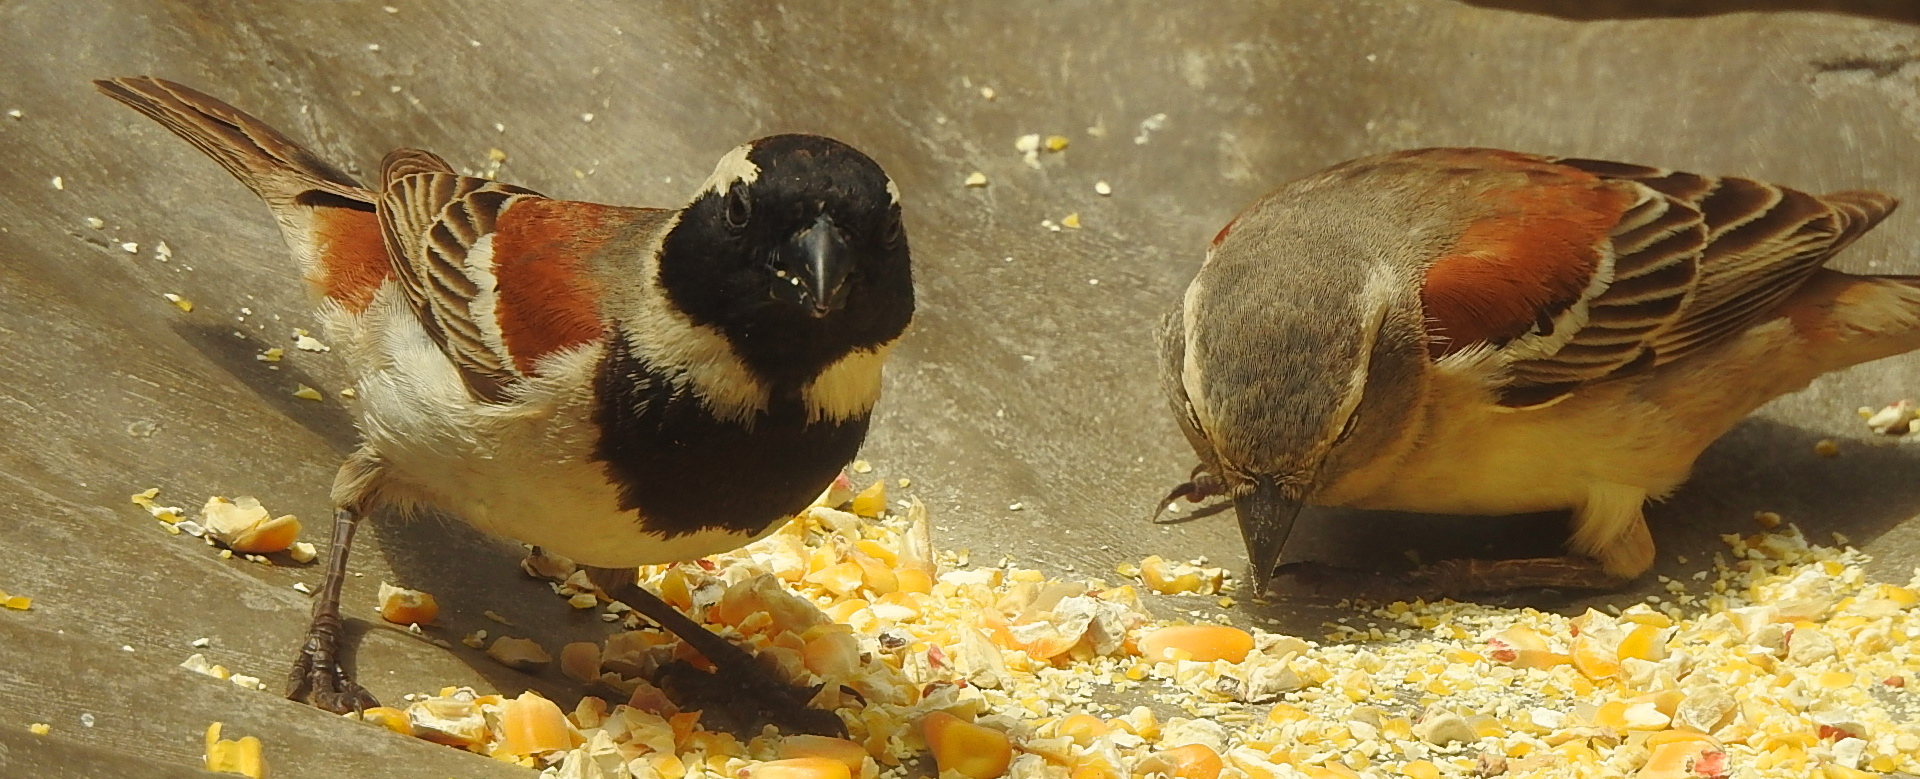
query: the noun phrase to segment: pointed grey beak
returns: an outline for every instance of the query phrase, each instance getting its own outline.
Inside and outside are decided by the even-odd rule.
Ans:
[[[1280,561],[1283,548],[1303,505],[1303,500],[1285,494],[1269,475],[1257,479],[1251,492],[1235,499],[1235,507],[1250,561],[1256,596],[1264,594],[1269,580]]]
[[[803,302],[815,318],[823,317],[842,307],[846,300],[845,282],[851,270],[852,258],[841,232],[829,216],[823,214],[791,239],[792,257],[798,267],[793,269],[807,291]]]

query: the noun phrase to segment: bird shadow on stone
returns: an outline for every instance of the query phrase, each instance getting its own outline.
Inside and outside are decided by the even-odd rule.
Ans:
[[[236,381],[256,394],[264,405],[294,421],[323,440],[342,459],[357,446],[357,435],[352,417],[336,394],[323,392],[320,403],[292,395],[299,385],[318,388],[338,383],[320,378],[285,358],[276,363],[264,363],[257,358],[265,347],[253,338],[235,338],[233,329],[223,324],[179,320],[168,325],[174,332]]]
[[[1469,5],[1585,21],[1713,16],[1726,14],[1764,12],[1820,12],[1904,22],[1920,22],[1920,7],[1910,0],[1459,0]]]
[[[1893,439],[1838,438],[1838,456],[1817,455],[1816,444],[1832,436],[1763,418],[1748,420],[1708,449],[1697,463],[1693,477],[1671,499],[1648,506],[1647,514],[1657,551],[1654,567],[1624,589],[1608,592],[1533,589],[1473,596],[1467,600],[1488,605],[1577,613],[1591,607],[1625,607],[1653,596],[1670,597],[1660,576],[1703,590],[1692,576],[1713,569],[1716,556],[1729,557],[1724,534],[1750,535],[1763,529],[1755,515],[1771,511],[1801,529],[1810,544],[1840,546],[1835,534],[1874,555],[1869,577],[1904,582],[1920,558],[1920,479],[1920,447],[1896,445]],[[1246,607],[1249,612],[1286,632],[1318,636],[1330,618],[1359,616],[1352,608],[1337,607],[1342,600],[1381,602],[1438,597],[1404,578],[1417,565],[1458,558],[1504,559],[1561,555],[1568,530],[1568,512],[1482,517],[1311,508],[1300,520],[1267,597]]]

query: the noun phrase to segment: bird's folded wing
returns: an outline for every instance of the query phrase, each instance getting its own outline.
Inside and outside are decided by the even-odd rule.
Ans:
[[[597,310],[597,293],[583,269],[586,254],[599,247],[630,214],[644,211],[549,199],[528,189],[455,173],[442,159],[421,150],[399,150],[386,157],[378,207],[381,224],[401,286],[418,319],[458,369],[476,397],[495,402],[504,400],[515,383],[536,373],[541,356],[600,338],[604,328]]]
[[[1579,190],[1614,193],[1596,201],[1611,221],[1602,238],[1588,245],[1551,235],[1529,260],[1581,272],[1582,292],[1536,306],[1532,324],[1489,347],[1506,367],[1497,391],[1503,406],[1528,407],[1553,402],[1589,383],[1616,378],[1680,359],[1728,339],[1766,318],[1836,252],[1872,227],[1898,204],[1892,197],[1872,192],[1845,192],[1817,196],[1744,178],[1721,178],[1594,160],[1542,158],[1529,186],[1557,189],[1553,198],[1526,196],[1534,201],[1557,200]],[[1542,233],[1540,226],[1516,223],[1510,231],[1517,235]],[[1525,262],[1508,269],[1523,276],[1540,273]],[[1471,259],[1477,263],[1501,263],[1504,258],[1483,253]],[[1493,218],[1523,220],[1538,216],[1520,212]],[[1453,353],[1468,345],[1449,345]]]

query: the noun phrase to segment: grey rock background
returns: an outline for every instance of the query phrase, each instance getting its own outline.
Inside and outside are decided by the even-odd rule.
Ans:
[[[0,112],[0,192],[0,588],[35,597],[34,611],[0,613],[0,774],[45,777],[195,775],[207,721],[265,739],[276,776],[522,776],[517,768],[382,733],[173,668],[206,635],[213,660],[278,684],[303,625],[308,599],[290,588],[320,572],[218,560],[201,544],[162,534],[125,496],[158,485],[164,502],[196,507],[210,494],[254,494],[324,535],[327,484],[352,435],[337,361],[295,350],[274,372],[252,356],[313,322],[273,225],[252,196],[183,142],[90,90],[88,78],[149,73],[186,82],[257,114],[352,171],[365,173],[388,148],[417,145],[477,171],[493,147],[509,153],[499,177],[563,198],[676,205],[735,142],[780,130],[834,134],[878,158],[905,190],[924,312],[890,370],[888,394],[865,457],[932,507],[941,544],[1084,575],[1153,553],[1242,563],[1230,514],[1154,528],[1144,514],[1191,463],[1153,385],[1151,326],[1194,269],[1205,240],[1243,205],[1282,181],[1359,154],[1420,145],[1486,145],[1756,176],[1814,190],[1867,187],[1920,198],[1920,14],[1911,2],[1432,0],[971,3],[388,2],[243,2],[14,0],[0,10]],[[1872,442],[1852,410],[1920,391],[1920,357],[1857,368],[1774,404],[1707,454],[1691,487],[1653,512],[1663,574],[1691,573],[1757,510],[1779,511],[1820,539],[1839,531],[1879,557],[1878,575],[1904,580],[1920,557],[1915,448]],[[552,646],[605,631],[514,571],[515,549],[450,523],[376,523],[347,594],[361,678],[382,697],[458,683],[577,696],[556,674],[531,678],[379,625],[369,604],[381,578],[409,583],[441,597],[443,637],[487,627],[490,608]],[[1288,558],[1402,570],[1404,555],[1547,554],[1560,542],[1563,517],[1442,518],[1320,513],[1302,523]],[[1848,251],[1841,267],[1917,273],[1920,217],[1908,209]],[[1244,608],[1313,636],[1341,592],[1310,592]],[[1029,169],[1012,147],[1022,133],[1068,135],[1073,146]],[[1077,211],[1085,229],[1049,233],[1039,224]],[[1588,600],[1626,604],[1657,588],[1650,578],[1637,591]],[[328,391],[324,404],[291,397],[298,382]],[[1569,608],[1585,604],[1534,594],[1513,602]],[[1820,438],[1842,440],[1838,459],[1811,454]],[[171,291],[199,304],[185,315],[160,297]],[[1136,144],[1142,121],[1164,113],[1164,126]],[[992,179],[985,190],[960,186],[976,168]],[[51,737],[27,735],[32,721],[53,722]]]

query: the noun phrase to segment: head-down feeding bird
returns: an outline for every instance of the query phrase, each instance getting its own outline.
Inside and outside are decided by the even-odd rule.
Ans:
[[[1243,212],[1215,237],[1202,267],[1161,329],[1162,377],[1171,405],[1202,465],[1174,496],[1224,493],[1232,498],[1257,579],[1264,588],[1302,504],[1435,513],[1493,515],[1571,509],[1569,557],[1502,561],[1451,561],[1426,572],[1448,591],[1498,590],[1524,586],[1616,587],[1649,568],[1655,551],[1641,509],[1681,485],[1699,453],[1757,407],[1830,371],[1920,348],[1920,278],[1852,275],[1822,266],[1896,207],[1894,197],[1862,190],[1813,195],[1748,179],[1705,176],[1635,165],[1477,149],[1441,148],[1390,153],[1346,162],[1284,186]]]
[[[353,376],[362,445],[341,467],[333,489],[336,517],[325,581],[314,604],[311,630],[290,679],[289,695],[337,712],[374,705],[374,699],[338,666],[339,598],[348,548],[359,520],[381,506],[446,509],[485,532],[533,544],[584,563],[608,594],[672,630],[765,701],[769,713],[810,730],[836,731],[838,718],[804,708],[810,693],[770,679],[745,651],[708,632],[635,584],[634,566],[690,559],[734,548],[771,532],[820,493],[861,445],[880,389],[882,364],[914,314],[914,292],[897,188],[874,160],[841,142],[812,135],[768,136],[728,152],[688,205],[675,211],[553,200],[524,188],[459,174],[432,153],[405,149],[388,154],[375,188],[365,188],[252,116],[195,90],[152,77],[96,81],[98,88],[194,144],[267,202]],[[690,489],[700,482],[724,483],[724,489]]]

